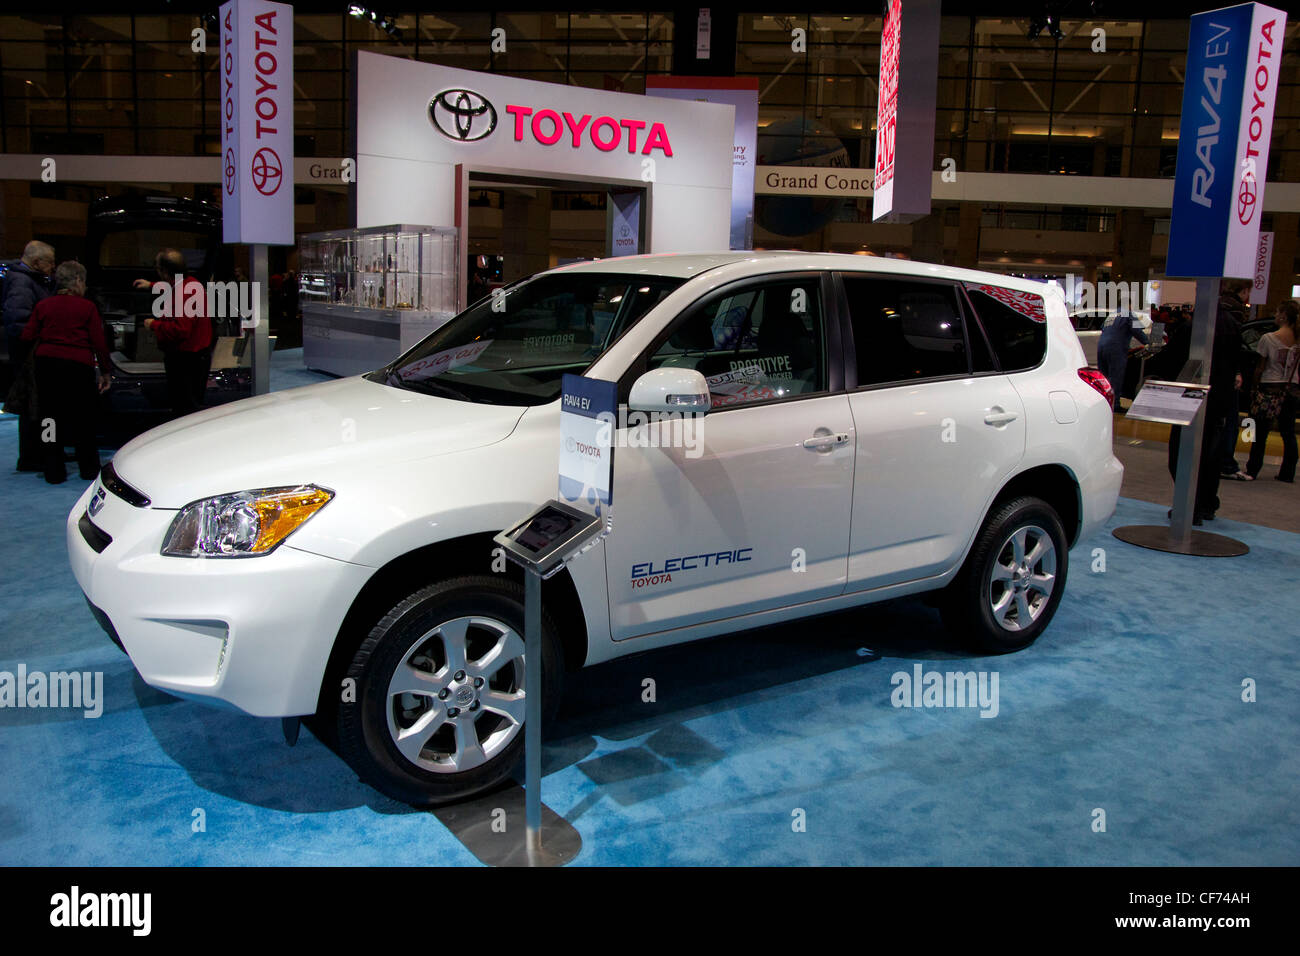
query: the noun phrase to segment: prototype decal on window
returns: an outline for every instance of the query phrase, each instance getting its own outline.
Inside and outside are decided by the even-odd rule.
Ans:
[[[712,408],[749,403],[782,397],[784,390],[765,383],[771,380],[788,380],[793,378],[789,356],[783,356],[733,361],[731,371],[705,377],[710,390]]]
[[[528,336],[523,338],[522,343],[525,349],[534,352],[552,352],[574,347],[577,334],[571,332],[552,334]]]
[[[1039,323],[1046,323],[1044,300],[1041,295],[1023,292],[987,284],[973,283],[965,283],[966,290],[973,292],[981,292],[993,298],[1017,312]]]
[[[721,565],[752,561],[752,548],[743,548],[732,551],[715,552],[665,559],[656,567],[655,560],[633,564],[631,571],[630,583],[635,588],[671,583],[673,573],[679,573],[707,568],[711,565],[716,568]]]
[[[433,377],[455,368],[475,361],[495,341],[489,339],[450,349],[440,351],[402,368],[397,372],[400,378],[407,381],[415,381]]]

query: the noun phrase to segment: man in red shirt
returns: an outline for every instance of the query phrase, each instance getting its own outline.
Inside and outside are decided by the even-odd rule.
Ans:
[[[164,249],[158,253],[155,261],[159,278],[169,286],[166,294],[171,303],[170,316],[145,319],[145,326],[154,333],[163,352],[168,394],[173,414],[177,417],[198,411],[203,405],[210,365],[213,336],[211,320],[208,314],[203,284],[194,278],[184,276],[185,264],[183,255],[176,249]],[[173,301],[177,277],[182,277],[180,301]],[[137,280],[136,285],[151,285],[148,280]]]

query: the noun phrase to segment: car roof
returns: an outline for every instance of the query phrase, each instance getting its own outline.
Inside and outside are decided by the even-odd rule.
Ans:
[[[719,267],[751,265],[751,269],[739,271],[757,275],[779,270],[828,269],[926,277],[956,281],[990,283],[1003,287],[1042,294],[1046,288],[1056,288],[1050,283],[914,260],[836,253],[789,251],[753,251],[739,250],[707,253],[662,253],[610,258],[570,264],[551,271],[599,272],[671,277],[688,279]]]

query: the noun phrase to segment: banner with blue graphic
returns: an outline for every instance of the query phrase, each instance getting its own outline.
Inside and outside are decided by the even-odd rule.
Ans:
[[[565,373],[562,382],[561,419],[558,490],[561,499],[591,509],[599,516],[601,503],[608,507],[612,501],[613,455],[613,431],[616,420],[617,402],[617,384]]]
[[[1198,14],[1191,17],[1166,274],[1171,277],[1253,277],[1286,20],[1285,12],[1254,2]]]

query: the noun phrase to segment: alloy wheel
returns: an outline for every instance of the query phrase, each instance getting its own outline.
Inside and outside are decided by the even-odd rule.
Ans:
[[[1057,558],[1055,545],[1047,531],[1036,525],[1025,525],[1012,532],[999,550],[990,572],[987,595],[994,620],[1007,631],[1021,631],[1033,625],[1047,607],[1056,584]]]
[[[491,617],[469,616],[452,619],[427,631],[407,649],[389,681],[385,702],[389,732],[396,748],[408,761],[427,771],[456,774],[483,765],[501,753],[517,735],[524,722],[525,643],[520,635],[506,623]]]

